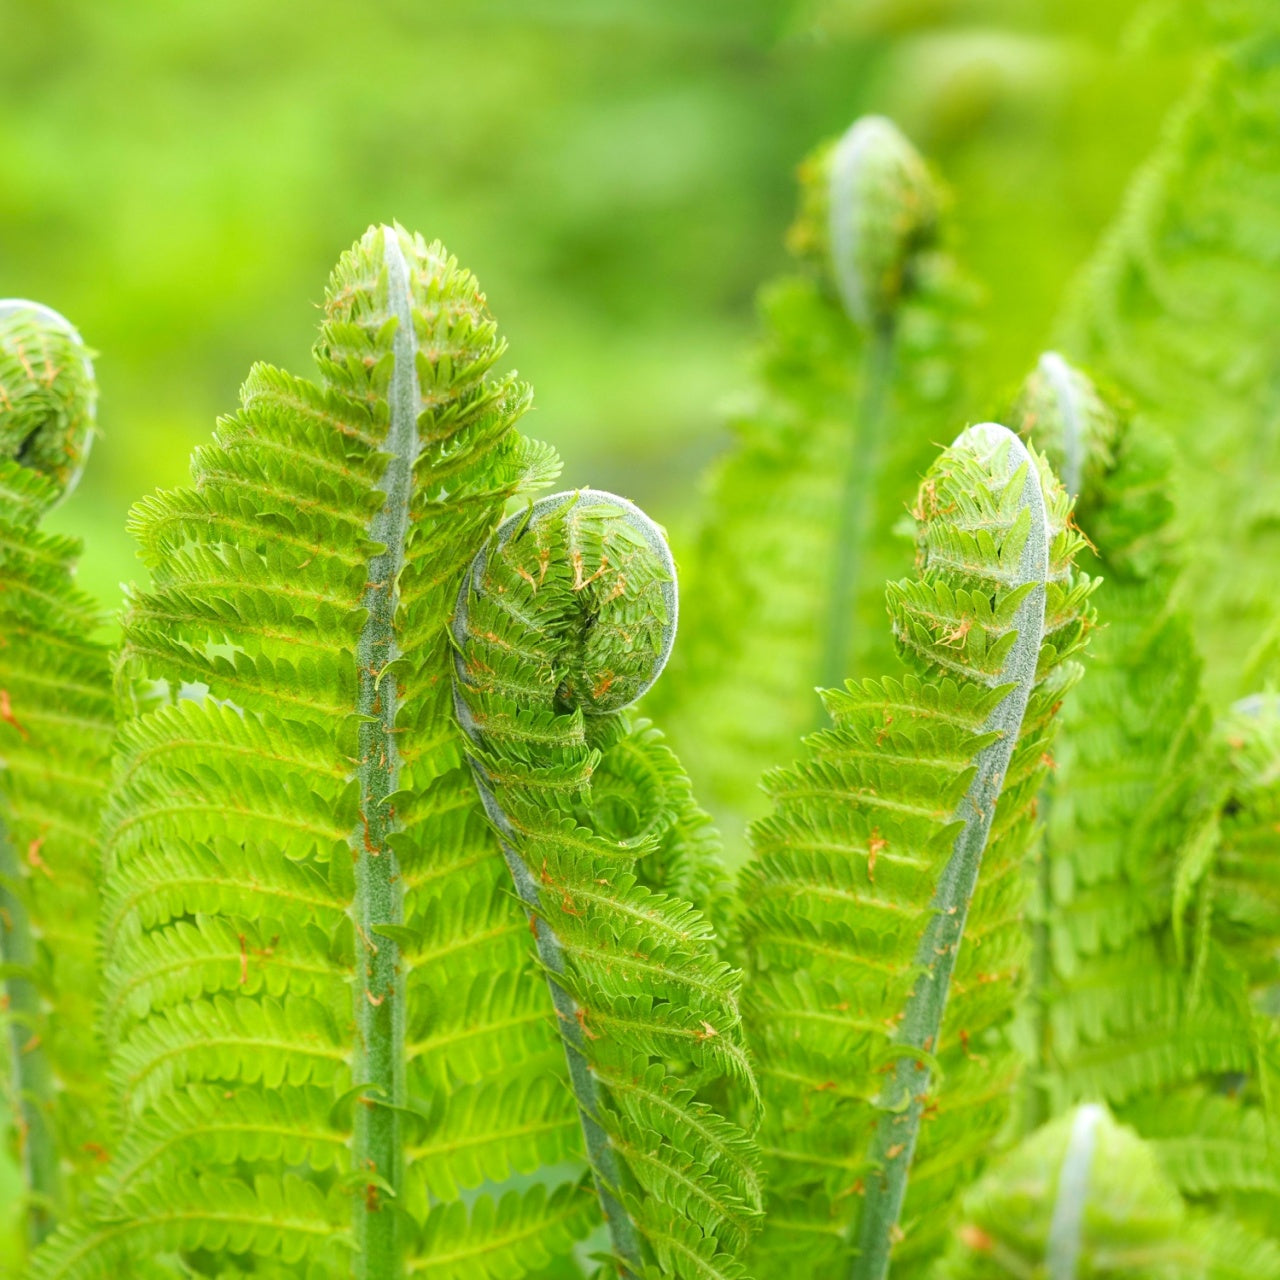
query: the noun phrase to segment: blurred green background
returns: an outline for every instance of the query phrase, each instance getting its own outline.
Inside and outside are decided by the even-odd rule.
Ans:
[[[560,447],[569,483],[615,487],[642,502],[680,538],[692,526],[699,472],[723,445],[722,406],[750,377],[754,288],[782,267],[795,164],[813,144],[868,110],[892,114],[934,161],[954,192],[962,255],[986,286],[991,342],[981,375],[993,392],[1017,377],[1042,345],[1062,293],[1114,211],[1132,167],[1150,147],[1185,68],[1141,48],[1142,7],[1132,0],[389,0],[374,5],[335,0],[0,0],[0,293],[42,299],[69,315],[100,355],[101,433],[83,486],[55,516],[56,526],[86,538],[81,580],[111,608],[120,582],[140,575],[124,525],[130,502],[153,488],[183,482],[188,452],[236,402],[239,382],[257,358],[305,372],[323,283],[335,258],[370,222],[394,219],[444,242],[477,273],[511,344],[511,363],[536,385],[538,408],[525,427]]]

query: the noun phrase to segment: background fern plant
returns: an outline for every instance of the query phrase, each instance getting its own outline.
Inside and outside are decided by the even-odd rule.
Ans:
[[[74,486],[88,454],[94,428],[96,388],[91,360],[77,333],[62,316],[33,302],[0,301],[0,977],[4,984],[0,1011],[11,1068],[7,1076],[12,1134],[26,1177],[28,1237],[37,1244],[75,1196],[77,1183],[102,1153],[95,1143],[101,1115],[100,1060],[91,1034],[98,974],[93,941],[97,901],[98,815],[106,788],[112,721],[107,649],[95,636],[101,622],[96,606],[74,586],[72,574],[78,543],[40,531],[40,518]]]
[[[854,624],[877,611],[884,581],[896,575],[906,539],[893,536],[937,441],[949,437],[967,414],[963,357],[974,344],[972,289],[951,255],[943,194],[922,158],[891,121],[870,116],[856,122],[838,142],[821,147],[802,167],[800,211],[788,240],[800,270],[766,288],[760,303],[767,332],[760,360],[760,387],[733,425],[735,446],[715,470],[688,576],[686,638],[658,701],[671,720],[674,740],[731,832],[762,811],[755,780],[822,719],[814,687],[837,685],[852,670],[869,674],[888,670],[892,655],[881,627]]]
[[[1080,671],[1069,659],[1085,641],[1091,583],[1072,570],[1080,536],[1068,527],[1069,501],[1054,477],[1003,428],[990,425],[966,432],[927,475],[917,502],[921,577],[890,585],[889,605],[906,672],[901,678],[853,683],[825,695],[834,726],[809,738],[803,762],[766,778],[776,812],[752,828],[757,857],[743,872],[743,939],[751,967],[746,993],[749,1034],[758,1056],[766,1106],[762,1140],[772,1195],[757,1257],[762,1274],[881,1277],[894,1242],[900,1267],[919,1266],[945,1237],[949,1204],[1003,1124],[1017,1061],[1006,1040],[1024,959],[1022,866],[1034,831],[1033,803],[1045,773],[1055,710]]]

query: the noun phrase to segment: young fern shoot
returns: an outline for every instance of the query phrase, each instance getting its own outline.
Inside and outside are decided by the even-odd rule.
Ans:
[[[36,303],[0,300],[0,721],[0,1020],[10,1052],[9,1087],[28,1200],[27,1235],[34,1246],[75,1196],[66,1176],[96,1162],[85,1141],[97,1131],[101,1101],[99,1054],[85,1027],[92,1025],[97,972],[93,935],[98,889],[98,811],[105,793],[112,724],[109,670],[105,647],[93,637],[101,622],[97,608],[73,584],[77,542],[39,531],[40,518],[75,485],[93,439],[96,393],[92,364],[78,334],[63,317]]]
[[[970,292],[948,249],[942,195],[918,152],[890,121],[871,116],[856,122],[839,142],[822,147],[802,168],[800,211],[789,241],[800,268],[763,292],[761,306],[766,331],[759,381],[750,409],[734,422],[735,446],[715,473],[710,503],[688,574],[687,631],[656,699],[694,776],[706,785],[732,831],[762,810],[757,778],[821,718],[814,687],[836,685],[850,669],[876,674],[893,660],[880,620],[882,583],[897,572],[904,543],[893,531],[938,440],[966,415],[962,352],[971,345]]]
[[[1023,964],[1023,862],[1034,831],[1034,798],[1046,771],[1055,710],[1079,670],[1069,659],[1084,643],[1091,585],[1071,568],[1080,539],[1068,529],[1069,501],[1046,467],[1003,428],[990,424],[967,430],[933,467],[921,488],[917,508],[921,577],[888,588],[895,635],[908,671],[902,678],[853,684],[824,695],[834,726],[809,738],[804,760],[765,779],[776,810],[751,830],[757,857],[743,872],[741,929],[752,976],[744,989],[744,1011],[767,1106],[761,1137],[772,1193],[756,1259],[764,1274],[870,1279],[885,1275],[892,1246],[902,1266],[920,1265],[941,1246],[951,1200],[1001,1127],[1017,1063],[1006,1038]]]
[[[637,884],[635,863],[654,845],[654,830],[619,839],[592,802],[592,780],[602,759],[626,751],[635,733],[623,711],[653,684],[671,652],[678,617],[674,566],[661,533],[636,507],[612,495],[586,490],[547,498],[507,520],[473,564],[460,593],[454,620],[458,716],[471,741],[476,784],[531,924],[556,1013],[586,1150],[610,1236],[613,1266],[623,1280],[659,1275],[692,1279],[743,1275],[738,1259],[760,1209],[758,1184],[746,1136],[693,1096],[722,1078],[754,1089],[742,1040],[735,974],[715,956],[707,924],[684,902]]]

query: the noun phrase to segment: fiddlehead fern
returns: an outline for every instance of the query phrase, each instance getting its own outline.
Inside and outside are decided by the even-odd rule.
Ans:
[[[736,443],[716,472],[698,544],[686,574],[686,622],[672,671],[653,699],[696,780],[708,789],[732,831],[761,810],[757,778],[821,718],[814,685],[836,685],[850,670],[870,675],[888,667],[893,657],[881,621],[881,584],[897,574],[904,543],[891,533],[938,441],[966,416],[961,355],[972,345],[971,292],[950,255],[941,196],[923,161],[894,125],[880,117],[857,121],[840,141],[823,147],[802,167],[800,211],[789,241],[801,271],[766,288],[760,301],[766,330],[757,390],[748,409],[732,423]]]
[[[462,588],[455,616],[458,716],[470,739],[476,783],[533,929],[564,1043],[569,1079],[619,1275],[632,1280],[655,1273],[686,1278],[741,1276],[737,1260],[759,1208],[759,1190],[745,1135],[694,1097],[720,1078],[751,1085],[737,1006],[737,978],[712,951],[707,925],[681,900],[652,892],[636,881],[635,863],[662,838],[661,811],[644,815],[640,829],[620,833],[593,800],[593,780],[602,762],[627,750],[636,730],[621,713],[657,679],[674,643],[677,603],[674,566],[661,534],[636,507],[611,495],[589,490],[547,498],[507,520],[475,562]]]
[[[888,588],[895,637],[909,672],[900,679],[849,685],[825,695],[834,727],[809,738],[803,762],[766,778],[776,811],[752,829],[757,858],[743,873],[742,930],[753,973],[743,995],[750,1038],[759,1060],[767,1113],[761,1137],[773,1189],[758,1256],[771,1275],[883,1276],[892,1242],[906,1232],[897,1256],[917,1264],[935,1249],[945,1229],[947,1203],[1001,1126],[1015,1063],[1005,1038],[1022,966],[1022,862],[1033,833],[1034,798],[1047,766],[1054,711],[1079,670],[1067,660],[1084,642],[1090,584],[1070,567],[1080,539],[1067,526],[1069,500],[1044,467],[1005,429],[990,424],[967,431],[926,476],[917,504],[921,577]],[[916,1160],[902,1225],[898,1224],[913,1154]]]
[[[503,1280],[560,1266],[600,1219],[552,1000],[498,840],[471,774],[479,749],[456,724],[451,621],[463,582],[512,498],[556,473],[555,455],[512,430],[531,398],[523,383],[491,372],[505,350],[475,280],[441,249],[396,228],[374,228],[342,258],[330,282],[317,348],[318,384],[260,365],[248,377],[239,410],[194,457],[195,486],[145,500],[133,515],[153,585],[130,595],[119,674],[162,680],[185,697],[140,709],[124,726],[107,817],[104,1028],[121,1125],[116,1153],[85,1217],[47,1241],[31,1271],[42,1280],[167,1273],[173,1265],[207,1275]],[[603,955],[570,927],[570,897],[550,916],[590,991],[626,989],[605,1007],[573,987],[602,1046],[592,1060],[610,1100],[600,1115],[625,1170],[613,1189],[641,1235],[645,1261],[677,1275],[730,1266],[753,1210],[748,1140],[698,1097],[716,1089],[714,1063],[744,1071],[731,974],[713,957],[709,925],[658,886],[678,885],[711,902],[720,896],[707,826],[674,759],[649,725],[631,724],[593,755],[595,844],[578,850],[564,777],[518,760],[546,814],[520,811],[552,867],[558,839],[618,877],[580,891],[627,920]],[[518,808],[520,785],[504,775],[498,798]],[[624,590],[611,606],[625,621],[638,606]],[[490,724],[485,749],[509,746]]]
[[[75,484],[93,439],[96,392],[92,365],[79,336],[63,317],[36,303],[0,301],[0,699],[0,958],[16,1130],[29,1193],[28,1234],[38,1244],[69,1197],[62,1187],[64,1164],[81,1170],[94,1160],[83,1144],[95,1130],[100,1100],[98,1051],[83,1029],[90,1025],[97,972],[92,940],[98,876],[97,812],[105,790],[112,721],[106,649],[93,638],[100,621],[97,609],[73,584],[77,542],[39,532],[39,518]]]
[[[1154,426],[1123,411],[1084,374],[1053,355],[1043,358],[1018,397],[1010,419],[1056,463],[1078,459],[1078,518],[1092,542],[1081,556],[1103,579],[1098,601],[1108,624],[1093,646],[1089,676],[1065,712],[1063,742],[1050,785],[1041,878],[1044,948],[1035,997],[1041,1013],[1034,1084],[1043,1092],[1034,1114],[1054,1113],[1075,1099],[1105,1098],[1115,1105],[1209,1071],[1244,1070],[1253,1058],[1248,1031],[1227,999],[1191,1002],[1185,953],[1180,955],[1174,920],[1175,873],[1186,846],[1212,839],[1215,808],[1203,781],[1214,773],[1209,714],[1199,692],[1199,664],[1187,617],[1169,604],[1180,574],[1181,554],[1170,538],[1169,451]]]

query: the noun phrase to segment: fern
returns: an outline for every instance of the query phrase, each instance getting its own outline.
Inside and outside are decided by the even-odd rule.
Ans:
[[[940,1242],[950,1199],[1002,1125],[1015,1066],[1004,1036],[1023,967],[1021,865],[1032,837],[1035,794],[1045,773],[1054,710],[1079,670],[1068,660],[1084,641],[1090,585],[1070,568],[1079,540],[1067,527],[1069,503],[1062,489],[1005,429],[989,425],[966,432],[926,477],[917,503],[922,578],[890,586],[889,603],[906,675],[825,694],[834,727],[811,737],[803,763],[766,779],[776,812],[752,829],[757,858],[744,872],[742,930],[752,972],[743,997],[767,1106],[762,1138],[772,1190],[758,1257],[766,1275],[884,1276],[891,1242],[902,1235],[898,1266],[918,1265]],[[911,1191],[902,1201],[914,1155]]]
[[[1104,578],[1098,600],[1109,625],[1096,640],[1089,676],[1064,718],[1064,743],[1047,797],[1049,818],[1041,859],[1041,920],[1035,998],[1038,1004],[1037,1067],[1029,1123],[1078,1099],[1106,1098],[1147,1139],[1182,1192],[1216,1199],[1270,1195],[1271,1166],[1258,1086],[1263,1050],[1240,967],[1264,984],[1267,949],[1277,937],[1264,910],[1249,924],[1249,874],[1238,852],[1267,810],[1267,717],[1246,717],[1225,732],[1231,758],[1221,762],[1198,683],[1199,667],[1186,615],[1171,606],[1182,558],[1170,538],[1166,448],[1150,425],[1118,409],[1087,377],[1053,355],[1043,357],[1012,414],[1053,459],[1063,458],[1079,480],[1079,519],[1095,540],[1085,557]],[[1214,1082],[1227,1071],[1248,1088],[1230,1100],[1213,1094]],[[1193,958],[1183,919],[1197,917]],[[1252,803],[1262,808],[1251,824]]]
[[[750,1180],[747,1139],[692,1096],[713,1086],[695,1070],[721,1060],[748,1074],[735,1030],[733,980],[711,953],[710,931],[687,903],[658,893],[667,880],[714,904],[724,891],[711,869],[715,845],[673,758],[648,725],[634,724],[601,759],[599,813],[581,796],[579,819],[599,849],[614,848],[628,822],[637,828],[616,909],[635,911],[633,928],[603,960],[575,935],[594,1035],[612,1018],[608,1123],[635,1176],[591,1187],[552,1000],[470,765],[506,740],[470,741],[454,721],[452,616],[464,581],[511,498],[556,473],[555,455],[511,429],[530,401],[527,386],[492,371],[504,350],[474,279],[438,246],[386,227],[369,231],[334,270],[316,351],[319,385],[259,365],[245,383],[241,408],[194,457],[195,486],[145,500],[132,517],[154,585],[129,597],[119,672],[122,693],[139,677],[164,681],[177,697],[138,708],[123,728],[107,818],[109,841],[102,933],[107,964],[103,1019],[120,1127],[113,1161],[85,1218],[46,1244],[32,1275],[70,1280],[144,1267],[217,1275],[514,1277],[566,1256],[617,1198],[653,1235],[661,1275],[722,1273],[753,1208],[734,1199],[733,1171]],[[702,1049],[671,993],[686,993],[689,965],[719,1037]],[[674,1210],[677,1183],[737,1216],[718,1245],[714,1222]],[[540,857],[581,853],[551,808],[538,847]],[[559,794],[558,761],[519,760],[542,801]],[[566,730],[576,719],[515,707],[510,726]],[[644,1070],[646,1044],[688,1058],[689,1072]],[[647,606],[624,592],[611,607],[640,624]],[[612,970],[627,972],[626,992],[600,1004]],[[535,624],[556,636],[555,611]],[[706,1168],[675,1156],[692,1149]],[[496,793],[515,803],[516,782]]]
[[[685,903],[637,884],[634,865],[664,834],[652,826],[620,830],[594,809],[593,778],[599,763],[634,752],[638,735],[618,713],[649,688],[670,653],[677,625],[674,569],[660,533],[631,505],[594,491],[548,498],[506,522],[472,569],[455,613],[461,722],[469,732],[478,790],[501,839],[517,893],[529,914],[565,1047],[569,1075],[619,1275],[742,1276],[736,1260],[759,1208],[759,1188],[744,1136],[691,1096],[719,1077],[752,1084],[740,1029],[735,976],[714,955],[706,926]]]
[[[1280,100],[1280,11],[1264,0],[1207,0],[1176,5],[1199,66],[1193,86],[1170,120],[1157,153],[1133,181],[1122,215],[1107,238],[1062,320],[1060,340],[1069,355],[1112,380],[1168,433],[1176,447],[1172,477],[1190,556],[1186,597],[1211,666],[1210,689],[1230,690],[1248,652],[1272,617],[1273,584],[1267,568],[1280,553],[1280,513],[1275,486],[1254,482],[1280,466],[1280,438],[1275,429],[1280,400],[1275,378],[1280,270],[1273,222],[1280,151],[1273,120]],[[1230,466],[1222,454],[1230,441]]]
[[[971,291],[949,255],[941,195],[919,156],[891,122],[874,116],[856,122],[840,142],[821,148],[801,170],[801,209],[789,241],[803,271],[771,285],[761,299],[766,333],[759,392],[733,425],[737,443],[714,475],[702,529],[687,577],[686,629],[667,681],[656,697],[682,756],[724,814],[728,830],[761,810],[755,781],[821,718],[813,687],[837,685],[850,669],[871,674],[892,661],[880,621],[882,582],[896,574],[903,544],[886,535],[908,504],[937,439],[963,417],[960,354],[973,343],[968,318]]]
[[[1104,1107],[1089,1104],[1036,1132],[988,1174],[965,1198],[964,1219],[935,1274],[936,1280],[994,1280],[1040,1276],[1058,1280],[1079,1276],[1121,1276],[1138,1280],[1249,1277],[1254,1280],[1280,1275],[1280,1248],[1228,1219],[1205,1217],[1191,1212],[1162,1171],[1151,1146],[1113,1120]]]
[[[100,1108],[99,1057],[90,1035],[97,970],[92,943],[98,866],[97,812],[105,790],[112,719],[106,650],[92,637],[100,622],[96,608],[73,584],[77,542],[39,531],[40,517],[75,484],[92,440],[96,395],[92,365],[78,335],[61,316],[34,303],[0,301],[0,734],[0,956],[4,999],[0,1014],[12,1052],[11,1088],[17,1141],[30,1195],[28,1234],[34,1244],[44,1237],[73,1192],[62,1184],[68,1167],[80,1175],[96,1162],[92,1141]]]
[[[1212,1070],[1243,1069],[1252,1059],[1249,1037],[1228,1004],[1206,999],[1190,1009],[1186,956],[1174,930],[1175,876],[1186,845],[1213,839],[1213,806],[1203,792],[1202,778],[1213,769],[1207,750],[1212,722],[1199,690],[1199,664],[1186,615],[1169,606],[1182,566],[1169,532],[1168,451],[1152,428],[1117,408],[1082,374],[1053,354],[1042,359],[1013,409],[1012,420],[1056,461],[1062,461],[1079,483],[1079,520],[1093,542],[1085,561],[1104,580],[1098,598],[1108,625],[1094,644],[1089,676],[1066,714],[1063,742],[1052,781],[1041,876],[1044,925],[1037,986],[1040,1009],[1038,1057],[1043,1100],[1034,1113],[1055,1112],[1074,1099],[1105,1098],[1115,1103]]]

